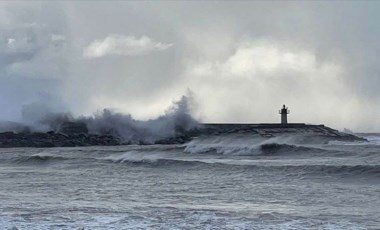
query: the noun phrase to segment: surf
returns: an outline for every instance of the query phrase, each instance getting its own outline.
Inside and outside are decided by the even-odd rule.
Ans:
[[[282,153],[285,154],[312,152],[320,151],[318,152],[328,151],[328,150],[321,148],[324,141],[318,139],[318,137],[313,138],[312,136],[302,135],[284,135],[266,138],[258,135],[252,135],[232,134],[231,135],[203,136],[193,140],[188,143],[184,144],[184,152],[193,154],[206,153],[214,153],[224,155],[263,155],[278,154]]]

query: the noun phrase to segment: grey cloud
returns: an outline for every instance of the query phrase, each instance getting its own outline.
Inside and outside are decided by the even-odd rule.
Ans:
[[[274,122],[278,120],[276,112],[280,105],[287,102],[292,110],[291,120],[301,122],[325,123],[338,128],[345,127],[356,130],[380,130],[380,121],[375,115],[380,113],[380,94],[378,88],[380,83],[378,59],[380,29],[378,27],[380,3],[374,2],[251,2],[247,1],[221,2],[70,2],[29,4],[23,3],[6,3],[2,8],[8,16],[0,23],[1,75],[4,83],[17,90],[15,83],[7,83],[6,78],[13,77],[38,79],[32,87],[24,86],[16,103],[30,102],[30,98],[37,98],[37,91],[46,91],[63,101],[74,113],[82,114],[106,107],[113,107],[122,112],[129,112],[143,118],[148,118],[161,113],[170,102],[184,93],[190,87],[199,106],[195,113],[207,121],[227,121]],[[138,43],[143,35],[149,36],[148,48],[139,48],[131,52],[131,41]],[[97,53],[90,44],[103,45],[107,38],[114,45]],[[50,90],[41,78],[54,81],[58,90]],[[8,46],[10,39],[17,45],[12,52]],[[87,57],[103,57],[90,59],[83,58],[84,49]],[[117,38],[107,37],[113,34],[125,36]],[[150,52],[166,48],[164,52]],[[131,34],[136,37],[126,42]],[[176,44],[169,48],[164,45]]]
[[[25,105],[32,103],[36,103],[45,104],[54,111],[60,111],[66,107],[64,101],[61,97],[62,81],[66,73],[66,69],[67,63],[66,58],[66,42],[61,39],[55,39],[58,35],[62,37],[65,32],[64,20],[61,16],[62,11],[57,4],[48,4],[20,2],[15,3],[3,2],[0,5],[1,10],[0,15],[2,23],[0,23],[0,104],[1,108],[6,108],[0,115],[0,120],[11,120],[16,121],[22,119],[21,108]]]

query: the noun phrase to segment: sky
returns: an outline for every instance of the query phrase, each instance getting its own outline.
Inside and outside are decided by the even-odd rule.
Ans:
[[[38,112],[71,112],[74,116],[89,115],[105,108],[132,115],[135,119],[150,119],[164,113],[171,104],[183,95],[190,95],[192,99],[192,115],[203,122],[234,122],[255,123],[280,122],[278,111],[284,103],[290,108],[289,122],[323,124],[339,129],[347,128],[355,131],[380,132],[380,68],[378,56],[380,49],[380,27],[379,23],[380,2],[372,1],[205,1],[135,1],[15,1],[1,1],[0,9],[0,120],[17,121],[24,119],[23,110],[32,106]]]

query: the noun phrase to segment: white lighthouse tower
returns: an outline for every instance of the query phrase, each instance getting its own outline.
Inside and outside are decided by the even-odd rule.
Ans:
[[[279,110],[279,114],[281,114],[281,124],[285,124],[289,123],[287,121],[287,114],[291,113],[290,112],[290,110],[288,110],[288,109],[284,104],[281,110]]]

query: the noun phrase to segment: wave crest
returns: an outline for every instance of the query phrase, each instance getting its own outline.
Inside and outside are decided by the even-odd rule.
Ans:
[[[41,153],[37,153],[39,154],[35,154],[28,156],[22,156],[16,159],[15,162],[18,163],[41,163],[54,162],[66,160],[72,159],[65,157],[52,155]]]
[[[157,166],[166,165],[182,165],[186,164],[187,165],[191,165],[199,163],[204,163],[196,160],[188,159],[172,158],[166,154],[161,153],[157,153],[143,154],[141,152],[137,151],[130,151],[120,155],[112,155],[101,159],[103,160],[112,161],[110,162],[117,163],[138,164],[159,165]]]
[[[361,176],[369,176],[380,177],[380,165],[343,165],[315,164],[302,164],[298,165],[297,163],[292,164],[278,164],[278,161],[272,162],[267,162],[263,164],[256,160],[244,158],[204,158],[205,157],[200,158],[186,157],[161,153],[155,153],[143,154],[138,151],[130,151],[120,155],[112,155],[101,159],[115,163],[122,163],[135,165],[166,166],[187,166],[204,165],[201,167],[220,167],[224,169],[227,167],[238,167],[245,170],[256,171],[261,171],[277,173],[284,175],[294,174],[299,175],[335,175],[344,177]],[[282,149],[293,148],[292,146],[285,146],[274,144],[270,144],[265,147]]]
[[[224,135],[220,136],[214,136],[198,138],[184,145],[185,147],[184,152],[193,154],[206,153],[215,153],[225,155],[254,155],[286,153],[304,152],[315,151],[313,150],[326,151],[317,147],[318,145],[304,143],[305,136],[280,136],[268,138],[256,135],[255,136],[249,135]]]

